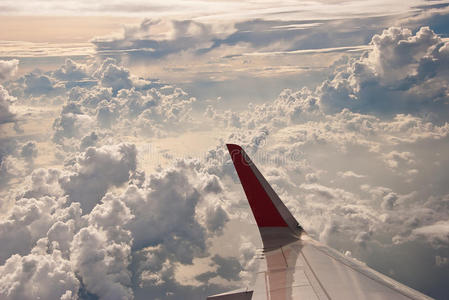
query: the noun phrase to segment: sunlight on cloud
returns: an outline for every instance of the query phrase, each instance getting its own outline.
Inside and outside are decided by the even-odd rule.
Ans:
[[[6,1],[1,5],[22,15],[34,9],[36,14],[71,14],[80,10],[88,13],[147,15],[151,9],[153,18],[135,21],[121,28],[106,24],[107,29],[81,41],[72,36],[65,40],[2,41],[0,66],[0,298],[17,299],[53,298],[70,299],[149,299],[196,299],[253,283],[258,264],[260,239],[244,194],[225,147],[225,143],[238,143],[245,149],[307,232],[317,239],[418,290],[443,300],[446,295],[449,253],[448,227],[449,211],[449,157],[448,88],[449,42],[443,35],[405,12],[420,13],[423,1],[400,2],[364,1],[262,2],[170,1],[165,3],[68,1],[65,7],[55,6],[51,0],[28,3]],[[431,7],[439,12],[424,16],[424,20],[439,20],[440,8]],[[397,15],[412,27],[389,26],[398,22]],[[60,65],[53,57],[64,60]]]

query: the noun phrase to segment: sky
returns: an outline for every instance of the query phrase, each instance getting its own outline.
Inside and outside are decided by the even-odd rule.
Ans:
[[[237,143],[244,148],[303,227],[314,238],[419,291],[437,299],[448,299],[447,275],[449,271],[449,9],[449,1],[323,0],[301,1],[192,1],[170,0],[165,1],[3,0],[0,4],[0,299],[196,299],[253,284],[262,246],[254,220],[224,144]]]

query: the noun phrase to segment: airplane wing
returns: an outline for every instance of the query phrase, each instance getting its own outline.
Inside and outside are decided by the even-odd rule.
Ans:
[[[227,144],[228,149],[259,229],[264,247],[263,257],[253,290],[245,289],[208,297],[212,300],[234,300],[243,299],[247,300],[322,299],[332,300],[340,299],[431,299],[431,298],[396,281],[312,239],[299,224],[286,207],[248,156],[240,146],[232,144]]]

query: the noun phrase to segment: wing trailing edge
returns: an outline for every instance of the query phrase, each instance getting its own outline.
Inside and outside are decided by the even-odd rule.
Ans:
[[[236,290],[224,293],[211,296],[207,297],[207,300],[251,300],[253,295],[253,291],[245,289],[238,289],[240,290]]]

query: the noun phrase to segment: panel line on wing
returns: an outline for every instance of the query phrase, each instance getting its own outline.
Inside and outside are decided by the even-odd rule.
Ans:
[[[312,268],[306,257],[304,255],[302,251],[300,253],[300,257],[304,260],[305,264],[304,264],[306,268],[313,277],[313,279],[308,276],[308,278],[311,283],[311,285],[317,295],[320,299],[324,299],[332,300],[332,299],[326,290],[316,274]],[[312,282],[313,280],[319,285],[319,289],[317,289],[317,285]],[[320,290],[323,293],[319,293]],[[325,299],[324,297],[323,296],[322,298],[324,292]],[[306,275],[307,277],[307,273],[306,271]]]
[[[392,283],[385,281],[378,277],[380,275],[381,276],[383,275],[379,273],[379,275],[374,273],[374,272],[370,270],[373,274],[369,274],[365,272],[362,271],[359,266],[356,265],[356,262],[350,262],[348,259],[344,260],[334,256],[330,253],[326,251],[324,251],[321,247],[317,247],[313,245],[312,246],[312,247],[335,261],[340,263],[354,271],[360,274],[369,279],[374,281],[379,284],[392,290],[393,291],[398,293],[408,298],[410,298],[411,297],[402,291],[403,290],[398,289],[398,285],[397,284],[392,286]],[[329,251],[327,248],[325,249]]]

